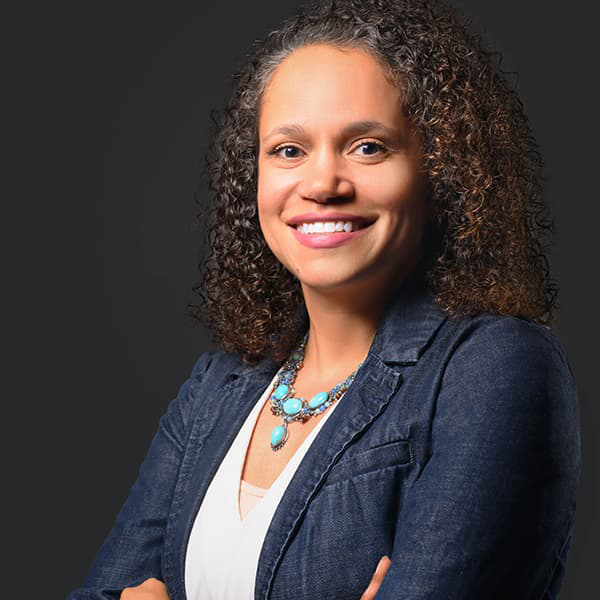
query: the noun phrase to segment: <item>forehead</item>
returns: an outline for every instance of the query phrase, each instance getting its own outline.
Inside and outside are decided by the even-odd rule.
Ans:
[[[402,99],[400,90],[390,82],[378,61],[366,51],[354,48],[340,48],[323,44],[315,44],[298,49],[288,56],[275,70],[263,94],[259,118],[259,133],[262,137],[273,127],[285,122],[298,123],[306,127],[321,127],[359,120],[378,120],[394,126],[402,117]]]

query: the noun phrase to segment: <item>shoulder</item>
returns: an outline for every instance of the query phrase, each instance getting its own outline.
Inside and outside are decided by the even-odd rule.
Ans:
[[[214,399],[221,397],[221,391],[231,375],[243,367],[241,359],[238,355],[217,349],[204,352],[199,355],[194,362],[189,376],[182,384],[176,397],[171,401],[165,414],[162,418],[163,425],[173,432],[180,432],[176,434],[171,434],[181,442],[198,414],[214,404]]]
[[[191,374],[186,383],[191,397],[199,396],[203,397],[214,392],[218,393],[232,382],[241,377],[246,380],[263,377],[267,375],[270,381],[279,366],[270,357],[265,357],[253,366],[244,362],[240,353],[228,352],[221,349],[215,349],[201,354],[193,366]]]
[[[575,382],[563,348],[556,335],[545,327],[522,318],[485,315],[465,320],[445,368],[434,404],[431,428],[434,451],[449,453],[471,465],[478,465],[479,472],[506,480],[513,478],[528,480],[562,481],[569,494],[574,490],[580,467],[580,433],[578,400]]]
[[[190,374],[180,387],[176,400],[176,404],[187,413],[203,399],[209,397],[213,391],[217,390],[224,385],[230,374],[240,368],[241,360],[237,355],[217,349],[203,352],[194,361]]]
[[[523,437],[526,433],[534,437],[541,431],[551,429],[559,436],[560,427],[574,434],[578,420],[577,395],[575,381],[564,350],[557,336],[547,328],[523,318],[487,314],[458,320],[452,348],[443,373],[437,401],[436,417],[468,436],[479,430],[483,440],[493,436]]]
[[[487,314],[454,320],[456,328],[448,364],[449,372],[476,369],[481,373],[495,373],[500,377],[505,374],[507,380],[520,378],[550,371],[557,373],[566,380],[575,381],[564,349],[557,335],[548,328],[524,318]]]
[[[189,382],[193,389],[199,385],[206,386],[206,385],[217,386],[224,384],[228,377],[244,369],[253,368],[245,366],[239,354],[224,351],[220,349],[217,349],[204,352],[197,358],[193,366],[190,377]]]

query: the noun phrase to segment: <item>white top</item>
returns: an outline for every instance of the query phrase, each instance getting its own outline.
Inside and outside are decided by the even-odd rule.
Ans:
[[[328,408],[319,422],[302,443],[278,477],[266,491],[263,498],[257,498],[255,506],[250,510],[245,518],[241,518],[239,505],[241,476],[249,442],[261,409],[270,396],[277,373],[248,416],[224,458],[209,486],[195,519],[186,551],[185,564],[185,587],[188,600],[254,600],[255,580],[259,557],[264,539],[274,513],[287,486],[310,445],[325,421],[340,402],[341,398]],[[290,423],[289,428],[290,436],[294,436],[294,426],[299,423]],[[245,491],[251,490],[253,486],[243,485]],[[254,487],[255,492],[263,489]]]

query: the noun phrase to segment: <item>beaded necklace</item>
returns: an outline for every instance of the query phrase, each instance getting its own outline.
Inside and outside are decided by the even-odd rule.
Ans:
[[[293,421],[299,421],[306,422],[310,417],[315,416],[323,412],[331,405],[338,400],[351,384],[363,362],[358,365],[357,369],[342,382],[338,384],[328,392],[323,391],[316,394],[307,402],[305,398],[295,397],[295,390],[293,384],[296,379],[298,371],[303,366],[304,352],[308,337],[308,331],[298,347],[290,356],[279,371],[274,386],[275,390],[270,398],[272,413],[283,417],[283,424],[275,427],[271,434],[271,447],[274,452],[283,447],[289,437],[288,424]]]

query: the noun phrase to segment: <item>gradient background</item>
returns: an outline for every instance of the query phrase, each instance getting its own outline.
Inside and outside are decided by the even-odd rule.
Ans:
[[[3,208],[4,339],[6,348],[4,432],[6,545],[10,551],[4,595],[32,598],[58,598],[80,585],[130,488],[161,416],[201,352],[211,347],[209,334],[186,316],[185,305],[192,300],[202,242],[193,198],[200,183],[212,109],[224,105],[233,73],[242,63],[248,47],[300,4],[293,1],[216,2],[68,2],[25,2],[3,14],[3,34],[4,140],[8,147]],[[502,52],[504,69],[512,73],[546,160],[547,198],[556,216],[558,240],[550,255],[553,274],[560,284],[558,334],[566,348],[577,379],[580,397],[584,459],[576,528],[561,600],[592,599],[598,542],[599,408],[591,390],[598,354],[591,341],[598,338],[596,307],[598,193],[592,179],[597,174],[597,21],[590,3],[577,0],[556,6],[540,0],[491,2],[454,1],[455,6],[475,19],[475,27],[486,35],[491,47]]]

